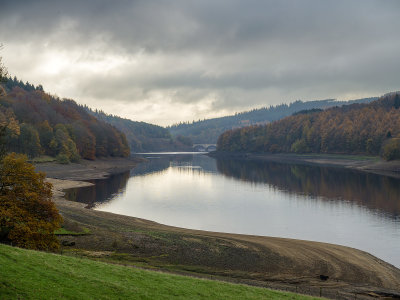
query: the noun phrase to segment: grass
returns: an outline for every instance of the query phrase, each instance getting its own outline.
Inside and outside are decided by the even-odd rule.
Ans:
[[[90,234],[90,230],[87,228],[83,228],[83,230],[79,232],[68,230],[62,227],[54,231],[54,234],[60,236],[62,235],[77,236],[87,235]]]
[[[29,160],[29,162],[34,163],[39,163],[52,162],[56,161],[56,158],[54,157],[43,155],[42,156],[36,157]]]
[[[90,260],[21,249],[0,244],[0,299],[317,299],[312,297],[254,287],[168,274],[99,262]]]

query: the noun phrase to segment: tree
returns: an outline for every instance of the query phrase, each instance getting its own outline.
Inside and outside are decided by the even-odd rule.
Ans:
[[[303,139],[298,139],[293,143],[291,147],[291,151],[297,153],[303,153],[310,152],[310,151],[305,140]]]
[[[57,124],[54,129],[55,131],[55,139],[57,147],[58,154],[57,156],[57,160],[62,163],[76,162],[79,161],[79,156],[78,151],[74,142],[71,138],[67,129],[63,124]],[[50,147],[53,147],[52,142]]]
[[[394,105],[395,109],[398,109],[400,106],[400,98],[398,94],[396,94],[394,100]]]
[[[53,128],[48,124],[50,123],[46,120],[36,126],[38,132],[41,145],[46,154],[51,155],[53,154],[50,148],[50,144],[54,137]]]
[[[11,153],[3,158],[0,163],[0,241],[7,242],[11,242],[20,247],[41,250],[53,250],[59,248],[59,243],[53,231],[59,228],[62,218],[51,199],[52,197],[51,184],[44,181],[46,176],[42,173],[35,173],[34,166],[28,163],[25,155]]]
[[[400,159],[400,138],[392,138],[386,142],[382,148],[382,157],[386,160],[388,161],[393,160]]]
[[[8,74],[7,70],[3,64],[2,62],[2,58],[0,55],[0,96],[4,96],[6,93],[3,87],[2,87],[1,83],[6,82],[6,79]],[[0,44],[0,50],[4,47],[2,46],[4,45]]]
[[[42,153],[42,149],[40,143],[39,135],[37,131],[32,125],[23,123],[20,127],[19,144],[19,150],[18,152],[24,153],[26,154],[31,158],[38,156]]]

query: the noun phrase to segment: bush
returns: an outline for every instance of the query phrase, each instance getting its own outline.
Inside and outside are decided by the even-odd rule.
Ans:
[[[69,157],[68,159],[67,155],[63,154],[58,154],[60,155],[57,155],[56,159],[58,163],[63,164],[69,164],[70,162]]]
[[[382,156],[385,160],[389,161],[391,160],[400,159],[400,138],[392,138],[383,145],[382,150]]]
[[[51,184],[44,181],[46,176],[42,173],[35,173],[34,166],[28,163],[25,155],[18,155],[13,153],[4,157],[0,163],[0,241],[6,242],[10,242],[17,246],[27,248],[41,250],[50,250],[59,248],[59,243],[53,231],[59,228],[62,219],[57,209],[51,199],[52,197]]]
[[[303,153],[310,152],[310,150],[307,145],[305,140],[303,139],[297,139],[291,146],[291,152],[299,153]]]

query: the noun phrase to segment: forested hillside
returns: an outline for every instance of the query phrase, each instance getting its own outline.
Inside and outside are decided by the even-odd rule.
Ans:
[[[41,86],[36,87],[28,83],[24,83],[15,78],[9,78],[4,85],[7,94],[0,95],[0,126],[4,127],[3,142],[6,151],[10,151],[27,154],[30,158],[44,154],[56,157],[61,162],[67,163],[71,161],[76,161],[80,158],[93,160],[97,157],[115,156],[120,157],[128,156],[130,152],[125,135],[112,126],[93,117],[82,107],[72,100],[66,99],[62,100],[44,92]]]
[[[246,112],[238,113],[232,116],[229,116],[198,121],[190,123],[181,123],[168,127],[168,128],[173,136],[180,135],[191,138],[194,143],[208,143],[212,144],[217,142],[218,137],[225,131],[231,129],[247,126],[264,124],[281,119],[292,114],[303,110],[316,109],[324,109],[330,107],[339,106],[347,104],[360,103],[367,103],[375,100],[378,98],[367,98],[349,101],[336,101],[332,99],[311,101],[304,102],[299,100],[289,104],[284,104],[256,109]]]
[[[179,135],[173,138],[170,133],[169,130],[163,127],[143,122],[139,122],[104,113],[104,112],[96,110],[92,110],[86,107],[85,107],[87,111],[98,119],[110,124],[118,129],[125,134],[131,150],[131,152],[142,152],[165,151],[192,151],[192,141],[188,138]]]
[[[321,111],[305,111],[266,125],[258,126],[252,126],[226,131],[219,137],[217,147],[218,151],[240,152],[264,152],[327,153],[366,154],[376,155],[380,154],[387,160],[400,158],[400,92],[387,94],[376,101],[366,104],[354,104],[331,108]]]

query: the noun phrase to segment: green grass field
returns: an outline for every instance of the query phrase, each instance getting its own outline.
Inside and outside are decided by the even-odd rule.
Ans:
[[[103,263],[90,260],[21,249],[0,244],[0,299],[317,299],[310,297],[260,288],[168,274]]]
[[[87,228],[83,228],[83,230],[79,232],[68,230],[62,227],[53,232],[55,233],[54,234],[59,236],[66,235],[77,236],[90,234],[90,230]]]

